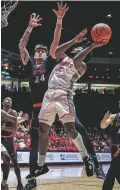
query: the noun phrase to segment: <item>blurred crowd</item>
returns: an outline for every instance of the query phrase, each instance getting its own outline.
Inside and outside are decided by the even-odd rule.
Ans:
[[[73,143],[69,138],[64,130],[63,126],[59,123],[57,122],[53,124],[51,130],[49,137],[49,147],[48,151],[64,151],[77,152],[77,149]],[[98,130],[97,128],[92,129],[92,131],[90,127],[88,128],[88,132],[94,146],[94,150],[98,152],[106,152],[110,151],[110,140],[107,136],[102,130]],[[30,136],[29,125],[28,121],[25,121],[25,122],[20,125],[19,124],[18,131],[14,134],[14,138],[15,146],[17,149],[18,150],[25,149],[23,150],[28,150],[30,147]]]
[[[95,151],[110,151],[110,139],[109,139],[104,131],[100,129],[100,122],[104,115],[108,110],[112,113],[115,113],[119,111],[120,107],[120,90],[115,88],[114,93],[110,93],[110,91],[104,89],[104,93],[99,93],[98,90],[91,90],[87,91],[83,90],[77,90],[75,91],[74,102],[76,107],[76,111],[77,115],[80,120],[85,126],[88,132],[94,146]],[[23,113],[27,113],[31,119],[32,111],[32,105],[31,96],[29,90],[25,87],[22,88],[17,90],[17,89],[12,90],[12,91],[5,88],[5,86],[2,86],[1,91],[1,98],[2,102],[5,97],[11,97],[13,101],[13,107],[16,111],[20,112],[21,109]],[[58,123],[54,123],[51,129],[49,141],[49,151],[77,151],[76,147],[74,145],[70,139],[67,136],[62,125],[61,125],[57,122]],[[14,136],[15,145],[19,151],[20,148],[21,149],[26,149],[30,148],[30,140],[29,121],[25,121],[25,122],[20,125],[19,124],[18,130]]]

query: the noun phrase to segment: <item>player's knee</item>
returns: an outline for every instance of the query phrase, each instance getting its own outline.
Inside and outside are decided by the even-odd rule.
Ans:
[[[67,134],[70,138],[75,139],[77,137],[77,133],[75,129],[74,123],[66,123],[65,125],[64,123],[65,130]]]
[[[17,160],[17,156],[15,154],[12,158],[12,162],[14,166],[15,171],[16,170],[19,170],[19,166]]]
[[[10,156],[9,155],[5,155],[5,163],[6,165],[10,165]]]
[[[4,163],[4,164],[9,165],[10,163],[10,157],[7,153],[5,154],[6,153],[1,153],[1,157]]]
[[[49,134],[50,125],[49,127],[48,125],[44,123],[40,123],[39,132],[39,136],[42,136],[47,137]]]

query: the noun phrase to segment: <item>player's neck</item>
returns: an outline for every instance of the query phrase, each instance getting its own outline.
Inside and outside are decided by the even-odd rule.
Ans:
[[[4,107],[3,106],[3,110],[7,112],[11,111],[10,110],[10,108]]]
[[[37,68],[41,66],[43,64],[36,64],[36,66]]]
[[[42,65],[43,61],[44,60],[36,60],[36,66],[38,67]]]

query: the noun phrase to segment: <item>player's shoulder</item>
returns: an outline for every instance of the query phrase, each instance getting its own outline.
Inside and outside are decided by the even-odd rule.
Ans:
[[[16,116],[18,116],[18,114],[16,110],[12,109],[10,111],[11,115]]]
[[[30,56],[28,61],[26,65],[23,66],[26,66],[31,64],[35,64],[35,60],[33,56]]]
[[[56,59],[54,58],[49,54],[48,54],[45,60],[44,61],[44,62],[51,61],[55,61],[56,63]]]

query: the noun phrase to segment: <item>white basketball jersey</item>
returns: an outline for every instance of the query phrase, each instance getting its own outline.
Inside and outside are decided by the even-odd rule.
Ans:
[[[68,57],[65,57],[60,63],[56,65],[51,74],[49,78],[48,84],[48,88],[51,89],[62,89],[67,91],[71,91],[73,88],[74,83],[80,78],[80,76],[78,72],[75,67],[72,59]]]

